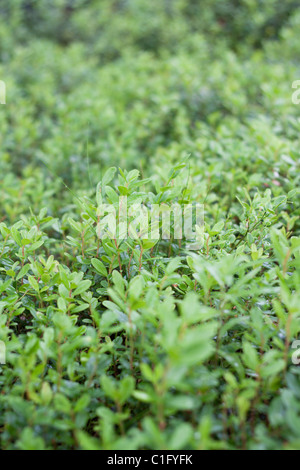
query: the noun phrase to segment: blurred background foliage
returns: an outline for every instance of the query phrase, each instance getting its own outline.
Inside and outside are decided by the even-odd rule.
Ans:
[[[175,52],[178,46],[175,41],[181,41],[192,34],[199,33],[225,39],[229,45],[237,49],[240,41],[258,48],[265,39],[278,38],[282,29],[299,6],[299,2],[292,0],[283,1],[275,0],[230,0],[226,1],[196,0],[163,0],[159,2],[148,2],[144,0],[27,0],[14,0],[10,2],[1,1],[1,11],[9,27],[14,28],[14,36],[16,41],[37,37],[49,39],[63,45],[68,45],[73,42],[84,42],[95,48],[107,61],[122,55],[121,49],[129,45],[138,50],[147,50],[159,55],[161,48]]]
[[[91,188],[98,182],[104,168],[113,164],[141,168],[145,173],[163,159],[161,154],[187,152],[196,157],[211,133],[220,133],[226,124],[228,135],[242,134],[252,147],[268,159],[262,136],[251,134],[255,118],[263,119],[273,138],[282,141],[288,135],[288,146],[299,137],[298,109],[291,102],[291,84],[300,74],[298,57],[300,52],[298,37],[300,18],[299,2],[270,0],[215,1],[177,0],[148,1],[144,0],[72,0],[14,0],[0,2],[0,76],[7,84],[7,105],[0,108],[1,141],[0,160],[3,186],[10,185],[10,172],[19,178],[20,184],[30,188],[30,175],[42,179],[45,186],[59,175],[72,188]]]

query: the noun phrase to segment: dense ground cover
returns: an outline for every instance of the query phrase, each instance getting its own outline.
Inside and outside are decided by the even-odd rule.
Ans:
[[[219,1],[166,0],[74,1],[0,1],[0,79],[6,82],[6,105],[0,105],[0,340],[6,345],[6,365],[0,366],[0,445],[2,449],[300,449],[300,387],[297,349],[292,348],[300,333],[299,143],[300,105],[292,104],[292,83],[300,78],[299,53],[300,10],[298,2],[269,0]],[[119,195],[126,195],[131,202],[200,203],[205,205],[204,246],[198,251],[188,251],[185,241],[99,240],[97,229],[100,195],[106,203],[117,204]]]

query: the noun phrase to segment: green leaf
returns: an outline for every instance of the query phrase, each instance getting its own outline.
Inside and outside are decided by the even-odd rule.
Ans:
[[[88,406],[91,400],[91,398],[88,394],[84,394],[83,396],[79,398],[79,399],[76,403],[74,409],[74,413],[77,413],[87,409]]]
[[[18,274],[16,278],[16,280],[20,280],[20,279],[24,278],[30,269],[30,264],[25,264],[21,269]]]
[[[102,186],[103,188],[111,182],[114,177],[116,172],[116,168],[114,167],[112,167],[107,170],[102,178]]]
[[[96,270],[97,272],[103,276],[107,277],[108,275],[107,270],[105,266],[99,259],[93,258],[91,261],[91,262],[93,266]]]
[[[256,350],[249,342],[245,342],[243,348],[244,353],[243,354],[243,359],[246,366],[255,371],[257,370],[259,364],[259,360],[258,355]]]
[[[28,275],[28,280],[32,288],[38,293],[39,293],[39,285],[37,281],[34,277],[30,275],[29,277]]]
[[[81,281],[77,288],[74,290],[73,295],[74,297],[78,295],[80,295],[87,291],[91,286],[92,282],[89,280],[85,280]]]

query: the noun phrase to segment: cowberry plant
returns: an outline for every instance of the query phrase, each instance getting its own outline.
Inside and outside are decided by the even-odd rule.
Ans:
[[[297,196],[295,190],[285,196],[272,197],[270,189],[238,201],[233,212],[214,221],[214,209],[207,204],[203,249],[187,253],[180,240],[102,239],[97,238],[97,205],[104,194],[112,204],[125,189],[130,201],[181,198],[184,191],[186,200],[193,195],[192,180],[184,186],[186,162],[171,170],[166,186],[156,184],[157,194],[138,190],[152,180],[138,180],[138,171],[120,171],[119,182],[114,187],[108,184],[116,172],[114,168],[107,171],[97,189],[94,202],[84,197],[77,201],[81,214],[77,221],[69,217],[65,229],[64,254],[56,257],[50,254],[57,242],[51,234],[57,221],[42,210],[37,216],[29,215],[10,228],[1,222],[1,340],[7,344],[7,363],[1,374],[1,438],[8,448],[15,445],[22,449],[78,447],[101,449],[143,448],[176,449],[224,448],[254,446],[257,441],[266,447],[279,445],[278,429],[284,431],[293,444],[299,432],[297,417],[297,368],[292,365],[290,343],[300,333],[299,312],[299,280],[300,238],[293,235],[293,222],[285,211]]]
[[[0,364],[0,448],[7,450],[123,450],[300,449],[300,384],[299,351],[294,346],[300,338],[299,108],[292,103],[292,83],[300,77],[298,64],[300,11],[297,2],[257,1],[206,1],[176,0],[80,1],[28,2],[16,0],[0,3],[0,11],[5,19],[0,26],[0,78],[7,84],[7,104],[0,107],[0,341],[6,364]],[[157,203],[165,207],[201,204],[205,210],[200,245],[193,250],[187,237],[176,238],[175,219],[171,216],[168,236],[145,238],[133,212],[128,214],[129,236],[101,236],[101,223],[111,221],[100,209],[105,204],[113,208],[120,223],[120,202],[125,196],[129,207],[138,204],[148,209]]]

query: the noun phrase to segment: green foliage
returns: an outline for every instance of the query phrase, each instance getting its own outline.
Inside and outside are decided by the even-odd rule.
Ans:
[[[0,107],[1,136],[0,163],[0,340],[6,345],[6,365],[0,365],[0,448],[5,449],[261,449],[300,449],[299,367],[292,362],[292,344],[300,335],[299,108],[291,103],[292,82],[300,78],[298,33],[300,17],[297,2],[257,1],[203,1],[181,0],[153,2],[141,0],[115,1],[16,1],[0,2],[0,10],[5,19],[0,26],[0,78],[7,84],[7,104]],[[172,219],[169,239],[99,238],[99,205],[109,203],[118,208],[120,196],[126,196],[129,204],[203,204],[205,208],[204,245],[196,251],[191,251],[186,240],[176,240]]]

